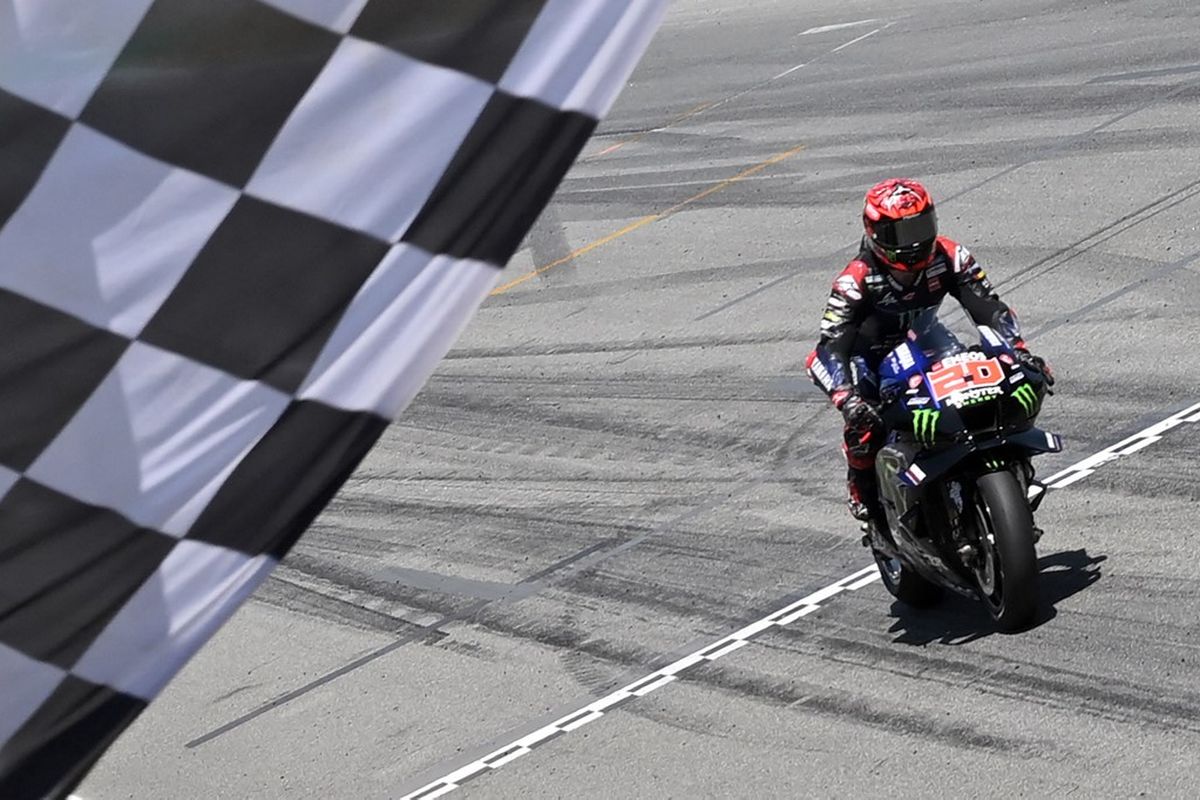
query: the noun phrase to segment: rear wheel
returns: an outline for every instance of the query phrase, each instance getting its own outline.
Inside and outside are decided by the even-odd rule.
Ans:
[[[940,588],[923,577],[900,561],[872,548],[872,553],[880,573],[882,582],[889,592],[898,600],[915,608],[922,608],[932,606],[940,599],[941,592]]]
[[[1011,472],[1001,471],[980,476],[977,480],[976,517],[980,539],[980,556],[973,569],[980,597],[999,626],[1006,631],[1022,630],[1033,623],[1038,607],[1039,581],[1032,514],[1027,499],[1016,478]]]

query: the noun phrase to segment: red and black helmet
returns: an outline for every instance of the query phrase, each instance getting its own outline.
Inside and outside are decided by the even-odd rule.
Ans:
[[[863,220],[867,240],[874,254],[891,268],[902,271],[916,271],[924,269],[931,262],[937,235],[937,221],[933,200],[923,185],[915,180],[904,178],[893,178],[878,183],[867,192],[864,203]]]

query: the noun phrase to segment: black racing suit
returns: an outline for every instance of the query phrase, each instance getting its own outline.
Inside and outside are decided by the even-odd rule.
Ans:
[[[864,243],[859,253],[836,278],[822,318],[820,339],[807,361],[808,375],[839,408],[853,394],[875,403],[879,401],[877,374],[882,359],[916,327],[924,326],[926,335],[954,337],[936,322],[937,309],[948,294],[958,300],[976,324],[994,327],[1013,347],[1024,348],[1015,314],[996,294],[987,277],[966,248],[945,237],[938,237],[931,262],[909,287],[901,286]],[[874,459],[883,442],[879,432],[853,430],[847,425],[843,450],[848,461],[851,506],[859,499],[874,506]]]

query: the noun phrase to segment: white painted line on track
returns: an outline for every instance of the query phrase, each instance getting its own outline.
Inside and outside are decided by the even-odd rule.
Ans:
[[[760,89],[774,81],[778,80],[814,63],[819,60],[834,54],[884,30],[895,23],[889,23],[870,32],[842,44],[825,53],[818,55],[809,61],[797,64],[759,83],[746,88],[706,107],[706,111],[719,107]]]
[[[469,780],[531,751],[536,745],[589,724],[601,718],[605,711],[655,691],[676,680],[680,673],[701,663],[715,661],[745,646],[751,638],[772,627],[782,627],[819,609],[823,603],[845,591],[852,591],[867,585],[879,577],[876,567],[871,565],[784,607],[645,676],[512,742],[506,744],[477,760],[455,770],[414,792],[404,796],[403,800],[426,800],[443,795]]]
[[[780,626],[784,626],[819,610],[820,606],[804,606],[798,609],[782,615],[771,620]],[[876,576],[866,575],[863,580],[869,579],[874,580]]]
[[[873,36],[879,33],[884,28],[878,28],[839,46],[833,49],[831,52],[836,53],[855,44]]]
[[[809,62],[805,62],[796,65],[773,76],[768,80],[773,81],[782,78],[808,65]]]
[[[835,31],[874,23],[880,20],[873,18],[850,22],[834,24],[810,28],[797,35],[799,36],[812,35]]]
[[[786,626],[817,611],[839,595],[866,587],[880,578],[876,566],[872,564],[808,595],[631,683],[520,738],[503,745],[490,753],[431,782],[415,792],[405,795],[401,800],[426,800],[446,794],[471,779],[529,753],[539,744],[599,720],[605,711],[649,694],[675,681],[680,673],[701,663],[714,661],[745,646],[754,637],[771,628]],[[1163,433],[1185,423],[1200,423],[1200,403],[1196,403],[1054,474],[1045,481],[1047,488],[1060,489],[1093,474],[1098,467],[1162,440]],[[1031,499],[1042,491],[1035,486],[1030,492]]]
[[[1044,482],[1048,488],[1061,489],[1091,475],[1100,467],[1121,457],[1129,455],[1160,441],[1164,433],[1183,424],[1200,422],[1200,403],[1196,403],[1114,444],[1107,447],[1045,479]],[[1030,498],[1035,497],[1042,492],[1037,486],[1030,489]]]
[[[845,587],[848,590],[856,590],[865,586],[878,578],[877,574],[868,574],[858,581]]]
[[[842,44],[826,53],[825,55],[831,55],[838,52],[879,33],[887,26],[885,26],[871,31],[863,35]],[[814,62],[810,61],[795,65],[771,77],[766,83],[785,77],[809,65]],[[715,107],[735,98],[759,88],[764,84],[759,84],[721,102],[712,106]],[[818,56],[814,61],[822,57]]]

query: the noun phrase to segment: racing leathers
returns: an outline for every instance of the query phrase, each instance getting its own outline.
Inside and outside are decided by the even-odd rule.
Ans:
[[[845,418],[843,451],[848,462],[848,504],[854,516],[862,521],[879,512],[873,460],[883,443],[883,432],[876,406],[879,401],[877,370],[884,356],[912,333],[923,349],[938,349],[955,340],[952,333],[937,321],[937,310],[946,295],[956,298],[976,324],[993,327],[1020,352],[1026,350],[1014,312],[997,296],[986,275],[966,248],[947,237],[938,236],[930,262],[906,285],[901,283],[864,243],[859,253],[836,278],[822,317],[819,341],[807,360],[807,374],[829,397]]]

